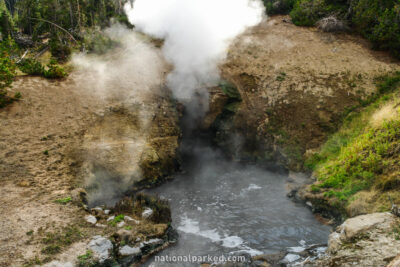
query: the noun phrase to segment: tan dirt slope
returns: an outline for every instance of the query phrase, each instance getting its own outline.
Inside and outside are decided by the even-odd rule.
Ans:
[[[0,111],[0,267],[22,266],[26,263],[35,263],[35,258],[45,262],[60,257],[56,254],[41,252],[46,245],[43,238],[49,233],[63,230],[65,226],[77,226],[81,234],[79,241],[86,242],[93,235],[102,233],[102,229],[91,226],[83,220],[86,212],[71,203],[60,205],[55,200],[71,196],[71,190],[78,186],[85,185],[88,173],[86,166],[91,164],[94,158],[93,153],[97,151],[101,167],[107,170],[108,164],[107,158],[124,157],[127,148],[131,143],[136,148],[132,156],[132,161],[125,160],[124,164],[143,171],[134,177],[124,177],[131,180],[125,185],[130,185],[132,181],[145,178],[154,179],[166,173],[158,170],[149,170],[138,164],[156,166],[172,164],[177,146],[179,131],[176,124],[177,116],[165,93],[153,93],[145,94],[133,104],[118,99],[112,101],[95,95],[93,91],[82,90],[81,83],[89,78],[78,71],[71,74],[66,80],[52,81],[37,77],[20,77],[14,82],[12,90],[21,92],[23,99]],[[150,118],[144,130],[132,119],[146,113]],[[76,244],[81,249],[75,249],[72,260],[76,260],[77,255],[85,253],[85,245]],[[120,170],[110,170],[121,176],[126,175],[127,167],[119,164]],[[149,160],[148,151],[154,151]],[[131,129],[131,125],[135,125],[136,132]],[[68,245],[62,248],[62,252],[68,249]],[[98,130],[99,125],[107,130]],[[134,111],[129,109],[135,105]]]
[[[375,91],[374,78],[399,68],[398,63],[394,62],[387,54],[370,50],[368,43],[360,38],[346,34],[333,34],[321,32],[314,28],[297,27],[291,23],[288,16],[274,16],[245,32],[231,45],[226,63],[221,68],[224,78],[234,83],[242,95],[243,101],[234,119],[234,129],[245,135],[244,149],[260,160],[273,158],[281,161],[292,169],[299,169],[305,152],[318,148],[328,134],[336,129],[341,114],[349,107],[358,104],[359,99],[367,96]],[[255,148],[258,152],[251,152]]]

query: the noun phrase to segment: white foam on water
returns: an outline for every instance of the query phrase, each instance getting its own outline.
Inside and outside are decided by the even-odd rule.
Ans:
[[[215,243],[220,243],[223,247],[230,248],[236,248],[240,249],[231,253],[245,253],[251,255],[249,256],[254,256],[258,255],[263,254],[263,252],[255,249],[253,249],[246,245],[241,237],[237,236],[232,236],[226,235],[222,238],[220,234],[218,233],[216,229],[206,230],[200,230],[199,222],[189,218],[185,215],[181,217],[181,222],[177,229],[182,232],[199,236],[209,239]]]
[[[263,188],[255,184],[250,184],[248,188],[247,189],[248,191],[261,189]]]
[[[233,248],[238,247],[244,243],[243,239],[237,236],[229,236],[222,239],[222,246],[229,248]]]
[[[290,247],[286,250],[288,250],[288,252],[299,253],[304,251],[305,249],[305,247]]]
[[[206,238],[207,238],[214,242],[218,242],[221,241],[221,237],[215,229],[209,230],[201,230],[199,226],[199,222],[196,221],[191,219],[184,215],[181,219],[181,223],[178,227],[177,229],[182,232],[192,234]]]

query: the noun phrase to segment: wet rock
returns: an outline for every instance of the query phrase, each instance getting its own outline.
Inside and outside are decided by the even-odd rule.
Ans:
[[[87,215],[85,218],[86,221],[91,224],[95,225],[97,222],[97,220],[95,216],[91,215]]]
[[[100,262],[101,263],[110,258],[113,249],[113,245],[111,241],[101,236],[94,236],[93,238],[88,245],[88,247],[93,253],[94,258]]]
[[[258,261],[267,262],[273,266],[278,265],[279,262],[284,258],[287,253],[285,251],[281,251],[281,252],[270,254],[265,254],[259,255],[252,257],[253,262],[254,261]]]
[[[145,245],[150,245],[154,246],[163,244],[165,242],[161,239],[157,239],[159,238],[155,239],[151,239],[142,243]]]
[[[127,245],[125,245],[119,249],[119,254],[122,256],[137,256],[141,254],[141,249],[138,247],[131,247]]]
[[[149,208],[145,208],[145,209],[142,213],[142,218],[147,219],[149,219],[153,214],[153,210]]]

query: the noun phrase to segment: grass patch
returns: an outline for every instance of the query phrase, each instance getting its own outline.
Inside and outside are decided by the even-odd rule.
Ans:
[[[63,247],[66,247],[77,241],[81,240],[83,237],[83,235],[77,227],[73,226],[68,226],[54,232],[49,232],[45,233],[45,236],[41,239],[41,243],[47,245],[41,251],[43,254],[52,255],[60,253]]]
[[[55,200],[56,203],[64,205],[72,201],[72,198],[70,197],[67,197],[63,198]]]
[[[109,222],[109,225],[114,226],[118,225],[116,224],[123,221],[125,216],[126,215],[121,214],[119,215],[117,215],[113,220]]]
[[[345,206],[353,200],[352,196],[363,190],[368,190],[374,187],[384,191],[399,187],[400,181],[395,177],[390,177],[387,172],[395,171],[400,155],[400,116],[397,108],[397,114],[389,120],[383,121],[381,125],[372,126],[370,122],[372,115],[389,101],[399,99],[398,92],[394,92],[400,86],[400,72],[396,72],[394,75],[377,78],[378,93],[356,108],[357,112],[352,111],[347,114],[339,131],[332,135],[322,147],[320,152],[309,157],[306,161],[305,167],[315,171],[318,182],[311,186],[311,191],[315,193],[323,192],[326,198],[332,198],[339,203],[339,206]]]
[[[78,256],[78,267],[88,267],[95,266],[95,261],[93,257],[93,252],[91,250],[87,250],[85,254],[81,255]]]

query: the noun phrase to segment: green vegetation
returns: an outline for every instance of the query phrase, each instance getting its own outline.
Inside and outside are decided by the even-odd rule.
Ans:
[[[57,231],[45,233],[45,236],[42,238],[41,243],[47,245],[40,251],[44,254],[54,255],[59,253],[63,247],[66,247],[79,240],[84,236],[76,226],[67,226]]]
[[[30,58],[26,59],[24,59],[19,62],[18,65],[19,69],[23,72],[30,75],[40,76],[43,75],[45,70],[42,64],[38,61],[34,59]]]
[[[51,62],[50,60],[50,64],[47,65],[48,69],[44,71],[43,75],[45,78],[52,79],[58,79],[63,78],[67,76],[67,72],[60,66],[56,64],[56,62],[52,60]]]
[[[12,52],[15,46],[14,42],[9,38],[4,41],[0,43],[0,108],[4,107],[9,104],[21,98],[21,94],[17,95],[17,97],[11,97],[6,87],[10,87],[13,81],[16,74],[16,67],[13,60],[10,55],[10,52]]]
[[[93,252],[91,250],[87,250],[85,254],[78,256],[78,267],[88,267],[95,266],[96,263],[93,257]]]
[[[276,14],[285,14],[289,13],[292,9],[295,2],[295,0],[263,0],[264,4],[265,5],[267,14],[273,15]]]
[[[353,200],[353,196],[359,191],[372,189],[386,191],[399,188],[400,182],[396,176],[392,177],[390,173],[397,172],[400,155],[397,151],[400,147],[400,116],[397,102],[400,97],[398,90],[400,86],[400,71],[392,75],[379,78],[377,83],[379,93],[362,102],[358,108],[353,108],[358,112],[349,112],[338,132],[332,135],[322,147],[319,153],[313,155],[306,160],[306,167],[315,171],[318,182],[311,186],[311,191],[315,193],[323,192],[325,197],[329,198],[343,208]],[[378,123],[370,123],[375,113],[388,105],[393,108],[383,114]]]
[[[125,216],[126,215],[121,214],[116,216],[115,217],[111,222],[110,220],[109,224],[112,226],[116,226],[117,224],[118,223],[123,221]]]
[[[67,198],[63,198],[55,200],[56,203],[62,204],[64,205],[72,201],[72,198],[70,197],[65,197]]]
[[[284,81],[286,78],[286,73],[284,72],[283,72],[279,73],[279,74],[276,78],[277,81]]]

